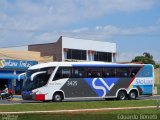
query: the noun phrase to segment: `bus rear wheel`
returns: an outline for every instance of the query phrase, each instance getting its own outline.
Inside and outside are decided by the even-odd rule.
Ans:
[[[128,97],[126,97],[127,95],[125,91],[119,91],[117,99],[120,100],[124,100]]]
[[[137,97],[137,92],[135,91],[131,91],[129,94],[128,98],[130,99],[128,100],[135,100]]]
[[[54,94],[53,97],[53,102],[61,102],[63,99],[63,94],[59,92],[58,92]]]

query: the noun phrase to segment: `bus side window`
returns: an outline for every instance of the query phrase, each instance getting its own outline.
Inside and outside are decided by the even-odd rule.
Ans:
[[[63,78],[67,78],[71,77],[71,69],[69,68],[64,68],[62,71],[62,76]]]
[[[88,72],[87,75],[88,77],[92,77],[92,76],[91,72]]]
[[[54,80],[56,80],[66,78],[70,78],[71,76],[71,68],[67,67],[62,67],[58,68],[58,69],[55,75]]]
[[[78,77],[81,77],[79,78],[83,77],[83,74],[82,73],[79,73]]]
[[[102,77],[109,77],[107,78],[111,77],[115,77],[115,68],[108,67],[104,67],[106,68],[103,68],[103,72]]]
[[[102,69],[103,68],[97,67],[88,67],[87,73],[87,77],[88,77],[92,78],[101,77]]]
[[[129,77],[129,68],[127,67],[119,67],[121,68],[116,68],[116,77]]]
[[[97,74],[97,77],[101,77],[101,73],[99,71]]]
[[[130,77],[132,78],[136,76],[140,68],[141,67],[131,67],[130,70]]]
[[[72,78],[84,78],[85,76],[85,72],[83,67],[74,67],[76,68],[72,68]]]

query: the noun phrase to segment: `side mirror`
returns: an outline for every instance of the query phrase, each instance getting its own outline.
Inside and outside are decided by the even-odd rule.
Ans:
[[[18,75],[18,81],[20,81],[21,77],[22,76],[26,75],[26,73],[22,73]]]
[[[31,75],[31,81],[33,81],[33,78],[38,75],[41,74],[48,72],[46,71],[39,71],[41,72],[37,72]]]

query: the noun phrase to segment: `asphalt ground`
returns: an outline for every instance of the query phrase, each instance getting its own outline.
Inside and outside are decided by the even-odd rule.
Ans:
[[[0,105],[7,104],[17,104],[32,103],[41,103],[41,101],[26,100],[23,100],[21,96],[19,95],[14,95],[14,97],[12,101],[2,100],[0,100]],[[160,95],[156,95],[152,96],[141,96],[136,99],[138,100],[160,100]],[[104,101],[104,99],[84,99],[76,100],[72,99],[74,100],[64,100],[65,102],[74,101],[72,102],[83,101]],[[109,101],[116,100],[114,99],[106,99]]]

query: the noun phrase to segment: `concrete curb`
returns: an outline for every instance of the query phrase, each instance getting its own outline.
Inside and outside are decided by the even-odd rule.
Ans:
[[[68,110],[60,110],[46,111],[29,111],[15,112],[0,112],[0,115],[9,114],[17,114],[15,115],[20,114],[33,114],[48,113],[54,113],[55,114],[60,113],[58,114],[67,113],[72,113],[87,112],[91,112],[104,111],[123,110],[138,109],[154,109],[159,107],[157,106],[145,106],[143,107],[128,107],[114,108],[104,108],[90,109],[82,109]]]

